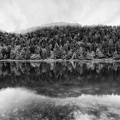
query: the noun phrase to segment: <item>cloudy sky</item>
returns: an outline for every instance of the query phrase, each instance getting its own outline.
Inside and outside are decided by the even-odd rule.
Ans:
[[[38,26],[51,23],[57,22],[61,22],[78,23],[82,25],[95,25],[99,24],[112,25],[120,25],[120,0],[0,0],[0,29],[3,30],[10,32],[13,31],[17,31],[26,29],[34,26]]]

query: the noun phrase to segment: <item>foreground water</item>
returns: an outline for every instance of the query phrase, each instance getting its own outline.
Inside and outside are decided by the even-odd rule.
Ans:
[[[0,94],[0,120],[120,120],[120,73],[120,63],[109,63],[99,62],[97,63],[92,61],[86,62],[73,62],[66,61],[68,62],[50,62],[52,63],[40,62],[33,63],[25,62],[0,62],[0,89],[1,87]]]

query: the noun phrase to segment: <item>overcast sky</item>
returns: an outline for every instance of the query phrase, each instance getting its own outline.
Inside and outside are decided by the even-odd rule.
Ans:
[[[10,32],[11,31],[17,31],[29,28],[34,26],[38,26],[55,22],[61,22],[78,23],[82,25],[91,25],[95,24],[95,25],[99,24],[112,25],[120,25],[120,0],[0,0],[0,29]]]

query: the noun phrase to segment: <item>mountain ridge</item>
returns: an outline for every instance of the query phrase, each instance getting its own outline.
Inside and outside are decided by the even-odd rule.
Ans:
[[[81,25],[77,23],[73,23],[61,22],[53,22],[55,23],[45,24],[38,26],[31,27],[26,29],[13,32],[12,33],[20,34],[24,34],[35,31],[39,29],[45,28],[48,27],[63,26],[68,26],[66,25],[75,26],[81,26]]]

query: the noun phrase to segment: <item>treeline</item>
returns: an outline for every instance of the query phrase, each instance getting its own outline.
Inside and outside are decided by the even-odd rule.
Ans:
[[[10,33],[4,32],[0,32],[0,59],[27,60],[32,59],[30,60],[49,59],[64,59],[68,60],[69,59],[80,59],[78,60],[85,59],[101,59],[105,58],[120,59],[120,26],[78,26],[74,26],[68,25],[66,26],[62,26],[46,27],[30,32],[23,34]]]

